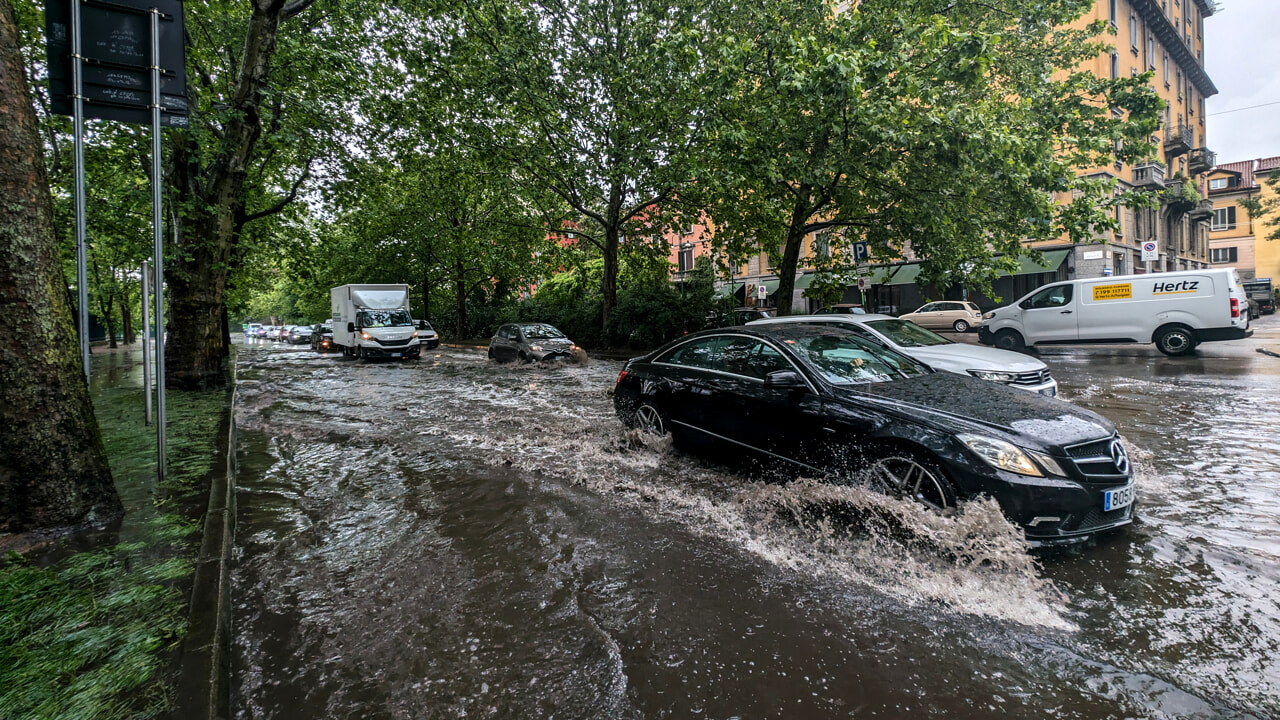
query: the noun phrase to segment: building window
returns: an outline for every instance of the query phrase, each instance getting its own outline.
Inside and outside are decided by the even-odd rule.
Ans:
[[[1209,189],[1214,190],[1227,189],[1227,178],[1217,178],[1209,180]]]
[[[1114,26],[1117,22],[1117,0],[1109,0],[1109,17],[1110,21]]]
[[[812,254],[815,258],[826,258],[830,257],[830,239],[831,231],[816,232],[811,246]]]
[[[1119,75],[1119,59],[1118,54],[1112,53],[1110,56],[1110,75],[1111,79],[1118,79]]]
[[[1131,49],[1136,53],[1139,48],[1139,38],[1137,17],[1135,12],[1131,12],[1129,23]]]
[[[1212,263],[1234,263],[1238,262],[1238,251],[1236,247],[1227,247],[1223,248],[1212,248],[1210,251]]]
[[[1180,69],[1176,71],[1176,75],[1177,97],[1179,102],[1181,102],[1183,98],[1184,90],[1182,73],[1181,73]]]
[[[1149,33],[1147,37],[1147,63],[1149,69],[1155,69],[1156,65],[1155,61],[1154,44],[1154,36]]]
[[[683,273],[692,270],[694,265],[694,255],[693,244],[690,242],[685,242],[681,244],[678,256],[678,271]]]
[[[1167,52],[1163,53],[1163,77],[1166,88],[1170,87],[1171,82],[1169,59]]]
[[[1236,210],[1235,206],[1227,206],[1229,207],[1215,209],[1212,223],[1211,230],[1216,231],[1235,229],[1236,224]]]

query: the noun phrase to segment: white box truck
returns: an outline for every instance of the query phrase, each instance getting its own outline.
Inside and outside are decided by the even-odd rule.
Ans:
[[[419,358],[421,350],[417,332],[409,311],[409,286],[405,284],[350,284],[331,289],[331,317],[334,343],[346,357],[365,358],[390,358],[394,359]]]
[[[1050,284],[1032,292],[1015,303],[987,313],[979,327],[979,341],[1005,350],[1037,345],[1091,343],[1154,343],[1161,352],[1171,356],[1187,354],[1202,342],[1238,339],[1250,336],[1247,298],[1235,268],[1212,269],[1083,279]]]

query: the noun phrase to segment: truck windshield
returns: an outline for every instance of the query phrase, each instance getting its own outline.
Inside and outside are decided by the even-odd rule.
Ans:
[[[412,326],[412,321],[407,311],[402,309],[394,310],[366,310],[359,313],[359,323],[362,328],[396,327],[407,327]]]

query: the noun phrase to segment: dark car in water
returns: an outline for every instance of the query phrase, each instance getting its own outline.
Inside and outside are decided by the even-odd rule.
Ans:
[[[334,343],[333,338],[333,331],[331,326],[322,324],[318,324],[311,327],[311,339],[310,341],[311,349],[317,352],[332,352],[340,350]]]
[[[516,361],[527,362],[558,360],[573,360],[580,349],[559,330],[547,323],[513,323],[500,326],[491,340],[488,350],[488,358],[503,362]]]
[[[660,434],[670,433],[681,447],[708,442],[783,461],[800,471],[843,483],[861,479],[886,492],[948,512],[962,499],[985,495],[997,499],[1006,517],[1023,528],[1028,540],[1041,545],[1074,542],[1132,522],[1134,488],[1128,456],[1113,425],[1105,418],[1065,402],[965,376],[935,371],[918,361],[832,325],[796,323],[707,331],[683,337],[649,354],[629,361],[616,379],[615,412],[627,425]]]

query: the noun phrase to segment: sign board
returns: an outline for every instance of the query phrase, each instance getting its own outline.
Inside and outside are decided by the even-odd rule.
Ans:
[[[1099,285],[1093,286],[1093,300],[1097,301],[1121,299],[1130,299],[1132,296],[1132,283],[1121,283],[1123,284]]]
[[[855,261],[869,259],[869,254],[867,244],[866,242],[855,242],[852,246],[852,254]]]
[[[1103,276],[1110,276],[1114,274],[1112,268],[1108,266],[1103,268]]]
[[[763,300],[767,299],[767,289],[764,284],[757,285],[757,295],[758,299]]]
[[[857,281],[858,289],[865,291],[870,285],[870,278],[863,276],[862,277],[858,277]]]
[[[187,127],[189,112],[186,88],[183,6],[180,0],[80,0],[83,56],[82,83],[85,117],[143,124],[151,124],[150,35],[150,7],[156,7],[161,13],[159,28],[161,126]],[[45,9],[51,108],[55,114],[72,115],[73,75],[71,55],[71,0],[46,0]]]
[[[1104,258],[1103,251],[1099,250],[1095,251],[1087,251],[1083,252],[1082,257],[1085,260],[1098,260]]]
[[[1158,260],[1158,249],[1156,241],[1145,241],[1142,246],[1142,254],[1141,258],[1144,262]]]

